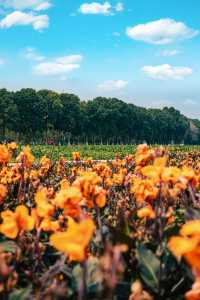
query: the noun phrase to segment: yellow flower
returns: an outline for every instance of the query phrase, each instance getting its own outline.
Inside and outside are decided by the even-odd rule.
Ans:
[[[156,199],[158,195],[159,190],[156,186],[152,180],[148,179],[143,180],[138,178],[135,178],[133,184],[133,186],[131,190],[134,194],[138,202],[151,201]]]
[[[137,149],[135,156],[135,161],[137,166],[141,165],[142,166],[143,166],[154,157],[154,151],[149,149],[150,148],[146,145],[148,144],[142,144],[138,146]]]
[[[168,183],[172,183],[174,184],[180,179],[181,175],[181,170],[179,168],[175,167],[167,167],[169,168],[164,168],[164,169],[161,175],[163,182]]]
[[[5,145],[0,145],[0,164],[5,164],[9,162],[11,158],[11,153],[10,153]]]
[[[92,219],[88,219],[84,220],[79,223],[76,223],[72,218],[68,218],[68,227],[67,231],[63,232],[56,233],[50,236],[50,242],[52,246],[53,246],[58,250],[63,252],[68,256],[70,261],[79,261],[79,262],[83,261],[86,257],[86,249],[89,243],[95,229],[95,227],[94,223]]]
[[[193,169],[188,167],[183,167],[181,174],[184,178],[194,186],[196,186],[198,183],[198,175],[197,177]]]
[[[50,202],[47,195],[47,189],[45,188],[41,188],[43,189],[38,190],[35,196],[36,207],[37,213],[39,217],[45,217],[53,215],[55,209],[53,204],[51,203]]]
[[[180,231],[180,234],[183,236],[192,236],[199,235],[200,237],[200,220],[191,220],[193,221],[188,221],[187,223],[183,225]]]
[[[151,206],[147,206],[143,208],[142,208],[137,211],[137,214],[139,218],[145,218],[154,219],[155,217],[155,213]]]
[[[15,212],[11,211],[12,210],[7,210],[1,213],[1,215],[3,222],[0,226],[0,232],[9,238],[14,239],[20,234],[24,232],[25,231],[31,231],[34,227],[34,219],[33,217],[29,215],[28,208],[25,206],[21,205],[16,208]]]
[[[83,172],[80,177],[79,177],[74,181],[73,186],[79,189],[83,197],[83,199],[82,204],[90,208],[92,208],[96,205],[100,207],[104,207],[106,200],[106,191],[105,191],[100,187],[97,185],[102,181],[100,177],[94,172]]]
[[[160,180],[161,175],[166,165],[167,161],[167,157],[159,157],[161,158],[156,158],[153,165],[149,165],[142,168],[141,171],[142,175],[146,177],[148,177],[154,180],[156,181],[154,182],[159,182]]]
[[[25,163],[24,164],[27,168],[31,167],[33,163],[35,158],[34,157],[31,152],[30,147],[31,146],[27,146],[25,147],[24,147],[22,151],[20,153],[16,159],[17,162]]]
[[[18,145],[14,142],[10,142],[12,143],[8,143],[7,146],[9,150],[13,151],[17,149],[18,147]]]
[[[61,191],[56,195],[55,202],[57,206],[63,209],[64,209],[65,215],[73,217],[76,217],[80,215],[80,205],[79,205],[82,198],[82,195],[79,189],[75,187],[69,187],[65,189],[61,189]]]
[[[188,222],[181,228],[180,233],[181,236],[173,237],[169,240],[168,246],[169,248],[176,257],[180,257],[183,256],[186,260],[193,268],[199,272],[200,272],[200,220],[193,220]]]
[[[50,218],[46,217],[47,218],[44,218],[40,224],[40,228],[45,231],[52,231],[54,232],[59,230],[60,228],[59,222],[58,220],[54,221],[53,222]]]
[[[42,156],[40,160],[41,167],[40,172],[40,176],[45,175],[47,174],[51,167],[51,160],[46,157],[47,156]]]
[[[72,157],[74,161],[76,161],[80,160],[80,153],[78,152],[72,152]]]
[[[66,179],[62,179],[60,183],[61,190],[66,189],[70,186],[70,184],[68,180]]]

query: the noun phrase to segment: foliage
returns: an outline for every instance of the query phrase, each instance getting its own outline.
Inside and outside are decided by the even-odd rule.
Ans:
[[[36,90],[28,88],[15,92],[10,92],[5,89],[0,89],[0,111],[1,141],[9,137],[20,141],[42,143],[78,143],[101,144],[140,143],[145,141],[151,144],[162,144],[177,143],[200,144],[200,121],[188,119],[172,107],[160,109],[148,109],[136,106],[132,104],[128,104],[116,98],[110,98],[98,97],[89,101],[81,101],[76,95],[65,93],[58,93],[48,90],[34,91]]]

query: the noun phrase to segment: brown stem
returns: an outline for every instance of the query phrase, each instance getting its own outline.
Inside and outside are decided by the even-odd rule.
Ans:
[[[82,276],[79,288],[78,296],[78,300],[82,300],[86,299],[87,286],[86,284],[87,268],[87,263],[85,260],[82,264]]]

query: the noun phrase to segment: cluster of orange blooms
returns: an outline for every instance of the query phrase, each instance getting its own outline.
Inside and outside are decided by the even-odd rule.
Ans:
[[[185,191],[189,186],[192,188],[197,188],[200,183],[200,171],[196,171],[192,168],[185,165],[181,168],[179,168],[176,166],[167,166],[168,156],[164,149],[149,149],[147,145],[140,145],[137,150],[135,159],[136,163],[135,173],[132,177],[132,191],[136,197],[136,201],[142,205],[146,202],[147,206],[138,211],[139,217],[144,217],[155,218],[156,216],[152,208],[151,204],[159,197],[165,200],[170,199],[177,200],[181,193]]]
[[[127,156],[123,159],[117,158],[111,162],[93,163],[91,159],[79,164],[80,155],[77,151],[72,154],[74,165],[69,169],[67,160],[63,157],[55,164],[44,155],[38,162],[34,157],[29,146],[24,147],[14,160],[18,146],[15,142],[7,145],[0,145],[0,201],[1,209],[0,233],[10,239],[16,240],[27,232],[48,233],[48,239],[50,244],[59,251],[65,253],[69,261],[83,262],[89,257],[89,246],[98,226],[99,210],[104,208],[110,200],[109,196],[116,186],[125,192],[123,200],[121,195],[119,204],[129,195],[129,203],[131,208],[134,202],[137,212],[137,218],[142,221],[147,220],[153,220],[159,217],[156,207],[157,203],[163,202],[165,206],[165,215],[173,220],[173,210],[171,203],[178,203],[183,193],[189,190],[194,202],[195,198],[194,191],[198,190],[200,185],[200,165],[197,161],[195,168],[191,165],[191,161],[186,159],[181,167],[172,164],[169,158],[169,153],[163,148],[152,149],[145,145],[140,145],[137,149],[136,154]],[[193,295],[200,295],[200,220],[189,221],[181,228],[180,235],[169,240],[168,247],[177,258],[183,257],[191,267],[196,277],[196,282],[192,290],[186,294],[187,300],[198,299]],[[13,188],[16,184],[18,188],[14,198],[10,199]],[[32,201],[28,204],[28,197],[32,197]],[[56,177],[56,181],[51,177],[52,173]],[[143,293],[142,289],[138,295]],[[121,206],[126,207],[127,203]],[[113,216],[109,216],[109,221]],[[28,193],[26,188],[28,185]]]

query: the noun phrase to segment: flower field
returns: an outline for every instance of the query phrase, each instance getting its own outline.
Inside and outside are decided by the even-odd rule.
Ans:
[[[200,300],[200,152],[198,147],[149,147],[145,144],[136,147],[128,146],[106,146],[76,147],[32,146],[19,147],[14,142],[6,145],[0,145],[0,299],[4,300],[58,300],[73,299],[140,300],[166,299],[173,300]],[[102,158],[106,161],[95,161]]]

